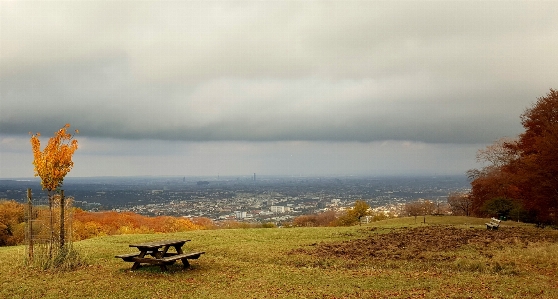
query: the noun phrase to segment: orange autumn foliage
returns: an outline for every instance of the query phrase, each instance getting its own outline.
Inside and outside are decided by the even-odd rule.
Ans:
[[[78,209],[74,212],[73,231],[73,240],[81,240],[93,237],[107,235],[129,234],[152,233],[162,233],[179,232],[200,229],[205,228],[195,224],[189,219],[167,216],[150,217],[144,216],[131,212],[122,212],[120,213],[112,211],[100,212],[88,212]]]
[[[2,199],[0,202],[0,246],[5,246],[16,245],[22,243],[25,237],[25,229],[24,231],[25,224],[24,205],[16,202],[13,200],[6,200]]]
[[[305,227],[334,226],[337,218],[335,211],[327,211],[319,214],[303,215],[296,217],[293,221],[293,225],[299,227]]]
[[[39,138],[41,133],[32,134],[31,141],[32,149],[34,158],[33,162],[35,175],[40,177],[43,190],[50,192],[60,187],[66,174],[73,168],[72,154],[77,150],[78,146],[77,140],[73,139],[73,135],[68,133],[67,130],[71,124],[67,124],[56,132],[54,136],[50,138],[48,143],[42,152]],[[77,129],[74,133],[79,133]]]

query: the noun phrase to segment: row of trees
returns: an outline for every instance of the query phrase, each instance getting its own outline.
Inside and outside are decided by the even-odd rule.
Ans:
[[[393,217],[382,212],[375,213],[370,208],[367,202],[362,200],[357,200],[352,207],[342,212],[328,211],[315,214],[298,216],[293,220],[292,225],[298,227],[336,226],[351,226],[360,223],[363,217],[370,217],[371,221],[378,221]]]
[[[551,89],[546,96],[538,98],[535,104],[523,113],[520,118],[525,131],[516,138],[503,138],[477,153],[477,160],[484,164],[481,168],[468,171],[468,175],[471,181],[471,188],[472,212],[476,215],[485,215],[496,212],[504,216],[516,216],[522,220],[542,224],[558,224],[558,91]]]
[[[119,213],[112,211],[92,213],[83,211],[78,209],[74,214],[73,218],[73,240],[81,240],[93,237],[105,235],[131,234],[144,233],[165,233],[186,231],[199,229],[203,228],[193,223],[190,219],[168,216],[148,217],[130,212],[125,212]]]
[[[383,212],[373,212],[365,201],[359,200],[349,209],[340,213],[333,211],[328,211],[321,213],[296,217],[293,222],[294,226],[302,227],[307,226],[348,226],[358,224],[363,217],[367,216],[373,222],[401,216],[414,216],[416,221],[417,216],[436,215],[443,215],[472,216],[472,202],[469,194],[461,193],[450,193],[446,202],[426,200],[422,199],[404,204],[390,215]]]
[[[113,211],[101,212],[87,212],[73,207],[67,214],[72,216],[66,218],[66,226],[73,241],[106,235],[145,233],[165,233],[204,229],[219,228],[210,219],[204,218],[189,219],[169,216],[149,217],[129,212],[118,213]],[[0,200],[0,246],[22,245],[25,240],[26,214],[26,205],[12,200]],[[55,197],[52,210],[48,207],[36,207],[34,211],[34,220],[33,233],[36,238],[50,240],[51,236],[51,223],[50,212],[59,213],[60,209]],[[234,223],[227,223],[225,227],[240,227]],[[52,223],[55,227],[59,225],[59,219],[55,219]]]
[[[309,215],[303,215],[295,218],[292,224],[299,227],[312,226],[348,226],[358,224],[362,218],[366,216],[373,222],[401,216],[414,216],[416,221],[417,216],[436,215],[443,215],[472,216],[472,202],[469,194],[463,193],[450,193],[447,202],[434,201],[421,199],[416,201],[406,203],[391,214],[387,214],[384,212],[373,212],[365,201],[361,200],[356,201],[353,207],[343,212],[328,211],[321,213]]]

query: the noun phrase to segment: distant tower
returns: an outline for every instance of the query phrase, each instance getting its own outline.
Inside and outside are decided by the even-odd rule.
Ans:
[[[256,181],[256,173],[254,173],[253,177],[253,181]]]

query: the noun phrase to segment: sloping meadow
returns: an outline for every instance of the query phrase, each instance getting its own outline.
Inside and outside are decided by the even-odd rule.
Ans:
[[[427,217],[425,222],[433,225],[416,223],[412,217],[379,222],[365,226],[343,227],[204,230],[163,234],[108,236],[75,242],[75,246],[87,259],[86,265],[74,271],[39,271],[24,266],[24,246],[0,248],[0,298],[285,298],[558,298],[558,231],[519,225],[505,221],[498,231],[487,231],[483,224],[487,219],[444,217]],[[184,251],[206,251],[205,255],[192,261],[190,269],[182,270],[180,263],[170,266],[168,272],[161,272],[159,268],[147,266],[131,272],[131,265],[113,256],[134,251],[128,244],[167,239],[190,239]]]

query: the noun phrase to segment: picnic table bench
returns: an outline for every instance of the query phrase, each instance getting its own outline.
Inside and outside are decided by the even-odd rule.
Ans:
[[[168,265],[174,264],[177,260],[181,260],[183,264],[183,268],[188,268],[190,265],[187,259],[197,259],[206,252],[198,252],[184,253],[182,249],[183,244],[191,240],[166,240],[162,241],[134,244],[130,244],[129,247],[136,247],[140,252],[117,255],[114,257],[121,258],[127,262],[134,262],[131,270],[135,270],[140,267],[142,263],[156,265],[160,266],[161,270],[166,271]],[[167,252],[172,247],[174,247],[176,252]]]
[[[498,229],[499,226],[501,222],[501,220],[495,218],[491,218],[491,221],[489,223],[485,223],[487,227],[488,230],[494,230]]]

